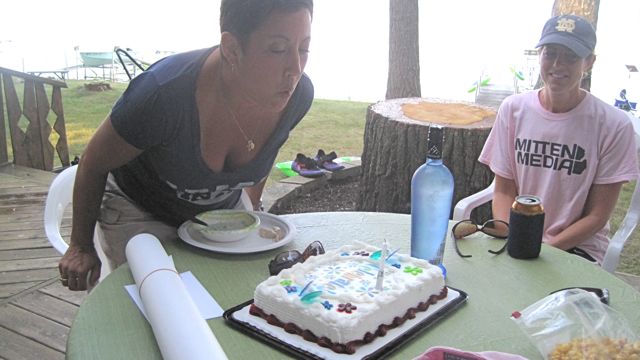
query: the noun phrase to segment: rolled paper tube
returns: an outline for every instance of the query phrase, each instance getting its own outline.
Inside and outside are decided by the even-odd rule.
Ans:
[[[126,246],[126,256],[133,276],[139,291],[143,306],[164,360],[183,359],[227,359],[226,355],[206,322],[195,305],[174,266],[172,261],[157,238],[150,234],[140,234],[133,237]]]

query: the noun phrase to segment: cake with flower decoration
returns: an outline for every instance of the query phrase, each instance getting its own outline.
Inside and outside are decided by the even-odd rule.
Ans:
[[[314,342],[321,346],[330,348],[337,353],[353,354],[359,346],[370,342],[379,336],[384,336],[389,329],[400,326],[418,312],[427,310],[429,306],[447,297],[447,290],[441,269],[430,264],[426,261],[364,245],[348,245],[321,255],[312,256],[303,263],[299,263],[260,283],[255,289],[254,301],[249,310],[250,314],[263,318],[271,325],[282,327],[286,332],[302,336],[305,340]],[[381,268],[385,275],[379,276]]]

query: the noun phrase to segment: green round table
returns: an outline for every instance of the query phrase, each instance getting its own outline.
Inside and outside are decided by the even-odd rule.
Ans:
[[[466,303],[433,326],[423,331],[415,338],[392,353],[391,358],[404,359],[413,358],[433,346],[448,346],[470,351],[501,351],[520,355],[533,359],[543,358],[510,318],[511,312],[523,309],[555,290],[572,286],[607,288],[610,293],[612,307],[624,314],[636,332],[640,334],[640,293],[621,280],[579,257],[545,245],[539,258],[532,260],[516,260],[505,254],[493,255],[486,250],[500,248],[504,242],[478,233],[459,241],[463,253],[472,254],[472,258],[460,258],[455,252],[451,241],[447,241],[444,262],[448,270],[446,282],[448,286],[462,290],[469,295]],[[267,263],[278,253],[286,249],[302,249],[315,240],[321,241],[327,250],[358,240],[380,247],[385,238],[392,248],[400,248],[401,253],[410,253],[410,216],[401,214],[353,212],[334,212],[330,213],[309,213],[283,216],[296,226],[294,240],[286,247],[255,254],[230,255],[201,250],[178,240],[165,245],[166,252],[173,257],[178,272],[191,271],[225,310],[252,299],[254,287],[268,276]],[[124,290],[124,285],[134,283],[128,264],[124,264],[106,277],[87,297],[81,306],[71,328],[67,344],[67,358],[72,359],[162,359],[150,326]],[[268,345],[229,326],[222,317],[207,321],[229,359],[251,359],[259,355],[262,360],[287,358],[285,354]]]

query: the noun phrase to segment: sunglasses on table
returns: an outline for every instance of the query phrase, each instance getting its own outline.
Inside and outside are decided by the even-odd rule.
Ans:
[[[289,268],[298,263],[306,261],[309,257],[325,253],[323,246],[319,241],[314,241],[308,245],[306,249],[301,253],[297,250],[290,250],[277,254],[268,264],[270,275],[274,276],[284,269]]]
[[[601,302],[607,305],[609,305],[610,299],[609,290],[605,288],[585,287],[568,287],[551,292],[550,295],[561,291],[576,289],[580,289],[591,293],[598,297]]]
[[[472,255],[466,255],[461,252],[458,246],[458,240],[475,233],[479,231],[490,236],[501,239],[505,239],[508,237],[509,229],[509,224],[504,221],[495,219],[491,219],[479,225],[470,220],[463,220],[455,224],[452,229],[452,235],[456,252],[461,257],[465,258],[472,257]],[[495,255],[502,253],[506,248],[506,244],[498,251],[489,250],[487,251]]]

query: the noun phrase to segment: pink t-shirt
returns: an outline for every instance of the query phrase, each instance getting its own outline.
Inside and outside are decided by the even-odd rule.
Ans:
[[[495,174],[515,181],[518,194],[536,195],[541,198],[545,211],[545,224],[544,241],[559,233],[580,218],[586,202],[591,184],[608,184],[638,179],[637,158],[634,129],[626,114],[622,111],[605,103],[589,93],[577,107],[566,113],[552,113],[543,108],[538,99],[538,90],[526,93],[512,96],[504,100],[498,112],[495,123],[479,158],[480,162],[488,165]],[[608,223],[604,228],[577,246],[601,263],[607,248],[609,227]]]

